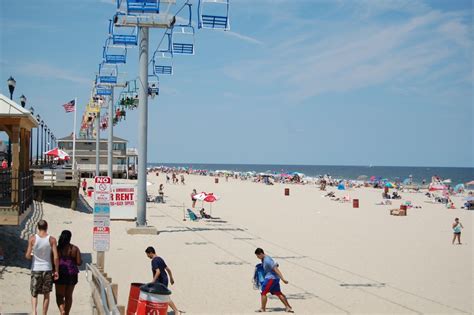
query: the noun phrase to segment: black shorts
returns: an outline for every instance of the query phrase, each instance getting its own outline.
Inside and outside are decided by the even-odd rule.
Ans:
[[[454,232],[455,235],[461,235],[461,232]]]
[[[55,280],[54,283],[60,285],[76,285],[78,282],[78,274],[74,275],[60,274],[58,280]]]

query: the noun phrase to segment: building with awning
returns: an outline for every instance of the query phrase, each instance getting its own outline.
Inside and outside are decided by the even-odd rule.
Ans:
[[[4,168],[0,168],[0,225],[20,225],[32,210],[33,200],[33,175],[30,169],[30,141],[32,128],[38,128],[38,123],[34,116],[26,109],[21,106],[4,95],[0,93],[0,131],[4,132],[8,135],[10,147],[11,163]]]

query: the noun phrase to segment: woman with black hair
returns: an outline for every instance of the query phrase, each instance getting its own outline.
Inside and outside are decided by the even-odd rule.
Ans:
[[[79,271],[78,266],[82,264],[81,254],[78,247],[70,243],[72,234],[69,230],[63,230],[58,241],[59,269],[59,278],[55,281],[56,301],[60,311],[60,314],[69,314],[72,306],[73,298],[72,299],[74,288],[78,281],[78,275]]]

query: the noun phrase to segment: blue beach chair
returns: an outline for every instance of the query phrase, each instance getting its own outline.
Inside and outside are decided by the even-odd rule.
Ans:
[[[188,216],[191,221],[195,221],[199,220],[199,218],[191,209],[187,209]]]

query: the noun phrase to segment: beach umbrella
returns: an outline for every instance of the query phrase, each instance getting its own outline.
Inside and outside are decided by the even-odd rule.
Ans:
[[[216,202],[219,198],[215,195],[212,193],[208,193],[204,199],[202,200],[209,203],[210,203],[210,214],[212,217],[212,203]]]
[[[469,201],[474,201],[474,196],[469,196],[465,198],[464,199],[464,200],[468,201],[471,202]]]
[[[474,179],[473,181],[468,182],[467,181],[466,186],[474,186]]]
[[[364,181],[366,181],[368,177],[367,175],[361,175],[357,177],[357,180]]]
[[[58,148],[56,148],[43,153],[45,154],[43,155],[54,157],[52,158],[56,158],[59,160],[69,160],[70,158],[68,154],[62,150]]]
[[[451,179],[445,179],[447,180],[443,180],[442,183],[449,184],[452,182]]]
[[[394,184],[390,182],[387,182],[385,185],[385,187],[392,188],[394,188]]]
[[[444,185],[435,183],[436,184],[432,183],[429,186],[429,191],[445,190],[448,188]]]
[[[206,197],[208,195],[204,192],[203,192],[193,195],[193,198],[197,200],[203,201]]]
[[[370,179],[371,182],[373,182],[377,179],[376,178],[375,176],[371,176]]]
[[[460,192],[464,190],[465,188],[464,184],[460,183],[462,184],[459,184],[454,187],[454,191],[456,192]]]

